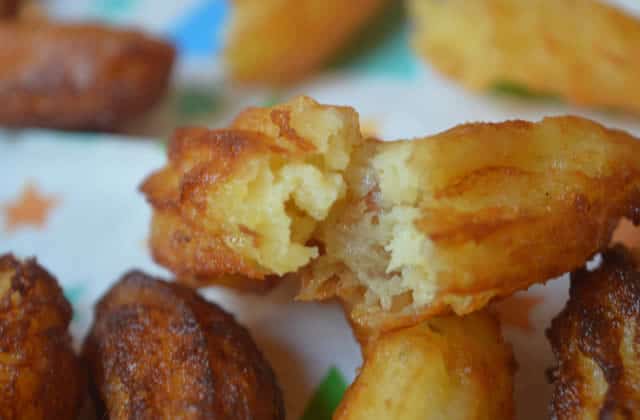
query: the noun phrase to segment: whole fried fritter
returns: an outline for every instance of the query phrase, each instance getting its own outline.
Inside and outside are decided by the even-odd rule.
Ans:
[[[373,342],[365,353],[365,361],[356,380],[348,390],[334,416],[334,420],[382,419],[424,420],[428,419],[467,420],[505,420],[514,418],[513,389],[513,377],[516,365],[510,346],[503,341],[498,322],[486,313],[479,312],[465,317],[436,317],[412,327],[385,334]]]
[[[95,322],[84,345],[84,354],[89,364],[100,413],[110,419],[237,419],[267,420],[285,419],[282,395],[270,366],[257,348],[246,329],[236,323],[233,317],[214,304],[206,301],[189,288],[152,278],[140,272],[134,271],[124,276],[99,302],[95,309]]]
[[[169,161],[166,166],[149,177],[140,188],[154,208],[150,242],[155,260],[173,271],[180,280],[202,285],[211,282],[232,283],[243,276],[256,279],[293,272],[318,255],[318,248],[308,241],[318,222],[324,219],[335,202],[345,195],[344,171],[348,165],[353,147],[361,141],[357,115],[351,108],[320,105],[309,98],[301,97],[281,106],[249,109],[239,116],[228,129],[213,131],[201,128],[179,129],[170,142],[168,149]]]
[[[19,8],[20,0],[0,0],[0,19],[5,18],[11,18],[16,16],[18,12]]]
[[[600,1],[591,0],[410,0],[409,5],[416,28],[413,45],[438,70],[473,90],[487,89],[505,83],[523,86],[534,92],[559,96],[573,104],[622,109],[640,114],[640,21]]]
[[[33,260],[19,261],[9,254],[0,256],[0,418],[6,420],[29,419],[66,420],[76,418],[85,395],[86,377],[72,348],[68,327],[72,316],[72,310],[55,279]]]
[[[602,265],[593,272],[582,269],[572,274],[569,300],[565,308],[553,321],[547,334],[557,361],[557,365],[550,376],[555,387],[550,408],[552,419],[640,419],[640,371],[638,367],[640,363],[640,274],[636,261],[626,249],[619,245],[603,254]]]
[[[80,24],[59,24],[44,22],[8,21],[0,24],[0,125],[11,127],[40,127],[82,130],[115,130],[147,111],[165,94],[174,60],[174,48],[167,43],[149,38],[139,33],[96,25]]]
[[[388,0],[233,0],[232,5],[232,16],[225,54],[226,64],[233,78],[240,81],[282,84],[295,81],[307,75],[327,61],[388,3]]]
[[[414,324],[425,317],[454,311],[458,314],[466,314],[481,308],[493,298],[508,295],[580,267],[593,255],[608,245],[612,232],[621,217],[626,216],[638,224],[640,216],[640,142],[626,133],[607,129],[593,122],[575,117],[554,117],[535,123],[516,121],[493,124],[466,124],[437,135],[412,141],[370,142],[357,150],[347,171],[347,196],[334,209],[312,237],[324,250],[324,255],[314,260],[303,274],[304,284],[300,297],[307,300],[339,296],[344,300],[353,321],[362,327],[383,330]]]

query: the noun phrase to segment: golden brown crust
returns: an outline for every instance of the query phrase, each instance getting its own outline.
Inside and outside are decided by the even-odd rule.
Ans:
[[[387,4],[387,0],[353,0],[346,2],[342,0],[263,0],[259,2],[248,0],[234,0],[233,5],[231,26],[225,53],[226,64],[233,78],[242,82],[281,84],[291,83],[306,76],[330,59],[346,42]]]
[[[365,361],[356,379],[345,395],[333,418],[337,420],[378,419],[396,419],[417,420],[426,418],[460,420],[474,419],[483,420],[505,420],[514,418],[513,389],[513,377],[516,365],[510,346],[502,340],[498,322],[486,313],[478,313],[463,317],[442,317],[434,318],[412,327],[384,334],[371,342],[364,356]]]
[[[635,157],[640,155],[640,143],[629,135],[577,117],[555,117],[536,123],[517,121],[495,124],[468,124],[431,137],[412,142],[378,143],[372,160],[405,147],[409,158],[397,165],[409,168],[407,178],[415,181],[418,190],[416,202],[412,204],[419,214],[414,220],[415,231],[427,238],[422,258],[428,274],[415,280],[433,289],[433,299],[417,304],[415,289],[395,296],[388,308],[366,296],[371,293],[362,280],[377,274],[381,281],[388,278],[389,242],[365,248],[361,253],[383,263],[360,268],[364,257],[353,257],[367,238],[362,234],[375,228],[373,223],[354,234],[349,231],[355,221],[383,219],[384,215],[408,204],[373,207],[360,203],[368,200],[368,190],[349,198],[355,204],[329,223],[322,239],[326,244],[327,254],[342,255],[338,261],[319,257],[305,273],[301,299],[325,299],[337,295],[344,300],[353,320],[364,329],[391,329],[414,324],[427,317],[452,312],[466,314],[481,308],[494,298],[508,295],[582,266],[586,260],[608,245],[612,232],[622,216],[627,217],[637,224],[640,220],[640,164]],[[400,184],[395,184],[394,191],[401,190]],[[331,274],[322,279],[321,271]],[[384,191],[376,194],[384,200]]]
[[[21,262],[8,253],[0,257],[0,418],[8,420],[27,419],[41,419],[68,420],[76,417],[84,397],[85,376],[79,361],[72,348],[68,328],[72,315],[72,310],[55,279],[33,260]]]
[[[187,287],[152,278],[140,272],[134,271],[124,276],[98,303],[95,310],[95,322],[84,346],[84,352],[90,368],[100,409],[111,419],[137,418],[141,419],[164,418],[207,419],[227,418],[248,419],[285,419],[282,395],[270,366],[255,345],[246,329],[236,323],[233,317],[214,304],[207,302]]]
[[[589,0],[528,0],[525,7],[520,0],[411,0],[409,6],[417,30],[414,39],[415,48],[438,70],[474,90],[487,89],[499,83],[514,83],[536,92],[558,95],[572,104],[622,109],[640,113],[640,75],[637,69],[640,65],[640,21],[601,1]]]
[[[169,144],[169,165],[151,175],[140,188],[155,210],[152,221],[150,242],[153,255],[156,261],[174,272],[179,280],[198,285],[205,285],[211,282],[216,283],[224,275],[245,276],[248,284],[254,283],[258,288],[267,272],[229,247],[223,235],[213,225],[211,230],[207,230],[203,222],[206,211],[207,189],[216,189],[237,171],[241,169],[244,162],[259,154],[283,153],[286,157],[289,153],[272,143],[273,139],[252,131],[232,129],[212,131],[200,128],[183,128],[176,131]],[[196,213],[195,217],[188,213]]]
[[[602,265],[593,272],[582,269],[572,274],[569,300],[565,308],[553,321],[547,333],[558,364],[550,375],[555,387],[550,408],[552,417],[559,420],[585,418],[614,419],[640,419],[640,393],[637,386],[640,381],[637,365],[640,360],[640,273],[632,255],[621,245],[604,252]]]
[[[149,38],[137,32],[112,29],[99,25],[17,21],[0,23],[0,102],[4,103],[0,110],[0,125],[12,127],[41,127],[83,130],[114,130],[150,109],[166,92],[174,59],[174,48],[167,43]]]
[[[175,273],[178,280],[194,285],[229,284],[246,289],[265,288],[265,279],[284,274],[270,268],[269,263],[275,260],[285,261],[284,252],[273,258],[264,258],[262,248],[281,250],[275,246],[269,248],[265,244],[278,241],[296,242],[297,247],[306,246],[306,240],[295,239],[295,222],[282,223],[280,234],[273,234],[273,226],[284,217],[310,219],[307,210],[296,209],[299,197],[291,197],[300,188],[297,180],[283,186],[287,179],[286,168],[304,168],[305,173],[321,174],[323,187],[340,178],[338,166],[346,167],[350,151],[337,150],[344,131],[351,130],[350,137],[358,137],[357,116],[351,108],[324,106],[304,96],[286,104],[271,108],[250,108],[241,113],[227,129],[182,128],[176,131],[169,144],[167,165],[147,178],[140,188],[154,209],[150,242],[154,259]],[[326,202],[335,201],[338,197],[330,197]],[[344,155],[342,163],[337,155]]]

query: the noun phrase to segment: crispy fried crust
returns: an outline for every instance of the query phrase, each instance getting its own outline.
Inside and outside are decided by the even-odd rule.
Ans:
[[[234,0],[233,4],[230,31],[225,52],[225,60],[232,77],[239,81],[281,84],[293,82],[307,75],[327,61],[364,25],[384,7],[388,0],[260,0]]]
[[[555,387],[550,408],[552,419],[640,419],[640,373],[637,368],[640,358],[640,275],[636,262],[626,249],[619,245],[604,253],[601,267],[592,272],[582,269],[572,274],[569,300],[565,308],[552,322],[551,328],[546,332],[558,363],[550,376]]]
[[[595,123],[577,117],[556,117],[533,123],[518,121],[495,124],[468,124],[431,137],[408,142],[374,143],[364,159],[352,158],[358,167],[348,169],[356,181],[349,181],[347,203],[325,222],[317,237],[325,246],[326,254],[313,261],[303,275],[302,299],[321,299],[339,296],[344,300],[354,322],[365,329],[391,329],[414,324],[427,317],[453,311],[464,315],[485,306],[492,298],[504,296],[580,267],[593,255],[608,245],[613,230],[621,217],[626,216],[638,224],[640,217],[640,142],[623,132],[607,129]]]
[[[148,110],[165,94],[174,59],[174,48],[165,42],[152,39],[135,32],[112,29],[98,25],[37,22],[0,22],[0,103],[0,125],[12,127],[24,127],[29,126],[84,130],[114,130]]]
[[[323,106],[308,98],[301,97],[278,107],[248,109],[236,118],[228,129],[210,130],[202,128],[186,128],[177,130],[169,144],[167,165],[146,179],[141,189],[154,209],[150,242],[154,259],[174,272],[179,280],[196,286],[212,283],[232,284],[242,288],[264,287],[264,279],[294,271],[316,253],[315,247],[305,245],[313,227],[344,190],[341,172],[347,166],[352,144],[360,139],[356,112],[349,108]],[[299,178],[311,174],[316,182]]]
[[[15,17],[18,13],[20,2],[19,0],[0,0],[0,19],[5,18],[11,18]]]
[[[357,378],[348,390],[334,416],[334,420],[381,419],[396,419],[411,420],[434,419],[465,420],[469,419],[504,420],[514,418],[513,390],[513,377],[516,365],[510,346],[503,341],[498,322],[486,313],[477,313],[464,317],[447,317],[433,318],[413,327],[384,334],[372,343],[366,352],[364,364]]]
[[[0,418],[8,420],[26,419],[35,420],[41,419],[66,420],[76,418],[84,396],[85,376],[78,359],[73,351],[68,328],[72,314],[72,310],[55,279],[33,260],[21,262],[9,254],[0,256]]]
[[[103,415],[111,419],[152,419],[159,418],[214,419],[224,418],[265,420],[285,419],[282,395],[270,366],[257,348],[246,329],[236,323],[233,317],[214,304],[207,302],[187,287],[152,278],[140,272],[134,271],[124,276],[99,302],[95,309],[95,322],[84,344],[84,354],[91,370],[94,389]]]
[[[582,105],[623,109],[640,114],[640,25],[640,21],[600,1],[590,0],[410,0],[409,5],[416,29],[413,42],[417,50],[438,70],[474,90],[486,89],[498,83],[508,82],[525,86],[534,91],[559,95],[569,102]]]

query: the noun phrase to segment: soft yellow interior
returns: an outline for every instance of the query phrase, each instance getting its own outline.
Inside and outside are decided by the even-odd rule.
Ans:
[[[332,271],[341,271],[335,265],[345,266],[354,282],[366,288],[365,299],[367,304],[378,304],[384,309],[390,309],[397,299],[417,305],[427,304],[434,299],[436,291],[434,268],[429,262],[434,249],[431,241],[417,229],[415,222],[421,214],[417,204],[423,193],[419,188],[423,171],[414,170],[411,160],[414,146],[411,142],[400,142],[380,147],[364,148],[354,160],[355,164],[350,169],[350,181],[349,190],[352,195],[347,204],[334,212],[331,219],[323,225],[321,236],[327,247],[327,253],[318,264],[333,267],[324,269],[328,277]]]
[[[326,219],[334,204],[346,195],[344,172],[348,166],[353,145],[361,140],[356,118],[350,119],[347,114],[335,109],[312,108],[304,110],[304,118],[297,119],[295,113],[291,119],[292,129],[302,138],[312,143],[315,150],[290,156],[278,154],[262,155],[247,162],[233,179],[225,183],[223,187],[209,198],[208,209],[232,234],[225,236],[228,246],[272,272],[279,275],[295,271],[319,255],[317,247],[307,244],[320,221]],[[278,143],[286,144],[286,140],[279,139]]]

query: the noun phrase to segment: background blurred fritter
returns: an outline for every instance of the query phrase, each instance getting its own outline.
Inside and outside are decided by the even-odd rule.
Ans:
[[[12,127],[23,127],[27,126],[85,130],[114,130],[148,110],[165,94],[174,60],[174,48],[165,42],[146,37],[136,32],[112,29],[98,25],[76,24],[58,24],[43,22],[0,22],[0,125]]]
[[[506,295],[580,267],[595,253],[608,245],[612,232],[622,215],[640,221],[640,142],[626,133],[607,129],[593,122],[575,117],[555,117],[536,123],[517,121],[493,124],[467,124],[434,136],[413,141],[373,142],[358,148],[346,173],[348,197],[336,206],[314,235],[314,240],[323,245],[324,255],[314,260],[303,275],[302,299],[322,299],[338,295],[344,300],[354,322],[368,328],[385,329],[414,324],[425,317],[451,311],[464,315],[484,306],[492,298]]]
[[[358,377],[349,389],[334,416],[334,420],[379,419],[395,419],[412,420],[435,419],[464,420],[471,419],[501,420],[514,418],[513,391],[513,379],[515,363],[510,346],[502,340],[498,321],[485,313],[476,313],[465,317],[449,317],[433,318],[416,326],[383,335],[371,344],[365,353],[365,361]]]
[[[638,368],[640,361],[640,274],[637,270],[637,262],[626,249],[619,245],[604,253],[601,267],[592,272],[583,269],[572,274],[569,300],[566,307],[552,322],[552,326],[547,332],[558,364],[550,376],[555,386],[551,406],[551,414],[553,419],[640,419],[640,372]]]
[[[0,19],[4,18],[8,18],[15,17],[18,13],[20,2],[19,0],[0,0]]]
[[[246,329],[236,323],[233,317],[184,286],[151,278],[140,272],[133,271],[124,276],[98,303],[95,310],[95,322],[84,346],[84,354],[89,364],[98,403],[110,419],[150,418],[284,420],[282,395],[270,366],[255,345]]]
[[[0,259],[0,418],[7,420],[25,419],[34,420],[43,419],[66,420],[75,418],[85,395],[86,378],[72,347],[68,328],[72,315],[71,308],[54,278],[33,260],[21,262],[10,255],[2,255]]]
[[[226,64],[233,78],[240,81],[282,84],[295,81],[303,77],[323,64],[329,59],[387,4],[389,0],[260,0],[233,0],[232,5],[232,16],[225,55]]]
[[[168,150],[169,163],[148,178],[141,188],[154,209],[150,243],[155,260],[175,272],[179,280],[201,285],[210,282],[231,283],[242,276],[257,279],[294,272],[318,254],[317,247],[308,242],[315,227],[328,213],[332,205],[345,194],[344,171],[348,165],[352,149],[360,140],[357,114],[352,108],[324,106],[304,96],[280,106],[250,109],[241,114],[228,129],[211,131],[203,128],[179,129],[170,142]]]
[[[557,95],[572,103],[589,106],[619,108],[640,114],[640,21],[597,0],[410,0],[409,5],[416,29],[414,44],[419,52],[432,63],[435,68],[472,89],[484,89],[503,84],[517,84],[535,92]]]

